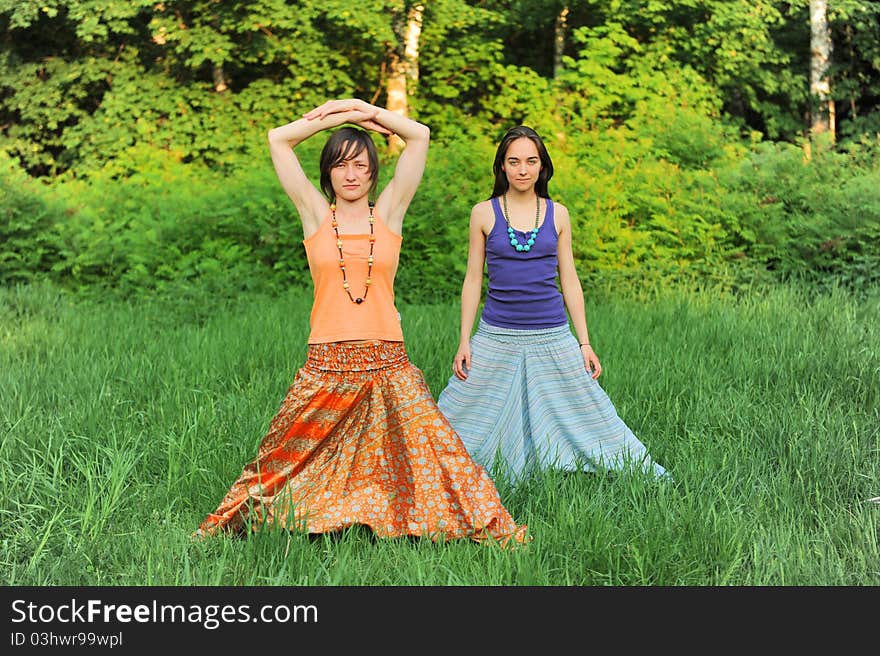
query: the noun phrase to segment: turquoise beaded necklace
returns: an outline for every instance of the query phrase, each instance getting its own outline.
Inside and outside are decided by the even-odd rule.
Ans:
[[[536,195],[536,208],[535,225],[525,244],[521,244],[516,236],[513,228],[510,223],[506,197],[506,192],[502,196],[503,202],[503,211],[511,246],[518,252],[528,252],[534,244],[539,231],[540,207],[540,197]]]

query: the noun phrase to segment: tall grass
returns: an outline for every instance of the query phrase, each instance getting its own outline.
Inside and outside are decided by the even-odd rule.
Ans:
[[[870,500],[880,495],[880,293],[858,300],[838,291],[815,297],[805,290],[782,289],[738,299],[697,292],[675,292],[642,301],[587,298],[591,337],[605,369],[600,381],[628,425],[675,478],[661,484],[637,476],[546,473],[515,487],[500,477],[497,484],[505,505],[536,539],[525,549],[506,551],[461,541],[438,545],[426,540],[380,540],[360,528],[318,538],[269,530],[247,537],[192,541],[189,534],[219,501],[255,450],[305,353],[310,298],[299,292],[275,298],[254,295],[219,304],[204,296],[100,304],[73,300],[48,287],[0,289],[0,526],[2,583],[17,585],[880,585],[880,506]],[[446,383],[457,340],[457,306],[401,306],[409,356],[424,373],[435,398]]]

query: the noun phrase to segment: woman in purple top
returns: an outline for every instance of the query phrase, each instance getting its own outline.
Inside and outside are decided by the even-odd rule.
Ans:
[[[620,418],[597,380],[603,370],[588,335],[583,292],[574,264],[570,216],[566,207],[549,199],[548,183],[553,174],[553,163],[539,135],[529,127],[518,126],[508,131],[498,146],[493,166],[495,182],[491,198],[475,205],[470,215],[468,265],[462,289],[460,341],[447,387],[440,394],[438,404],[474,458],[497,473],[517,479],[540,468],[594,471],[634,467],[658,477],[668,476],[664,468],[651,460],[645,447]],[[470,337],[481,298],[484,264],[489,278],[487,297],[476,333]]]

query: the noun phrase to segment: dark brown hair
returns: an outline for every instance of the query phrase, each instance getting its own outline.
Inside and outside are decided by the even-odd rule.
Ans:
[[[358,155],[365,149],[367,150],[371,182],[370,193],[374,193],[377,187],[379,170],[378,157],[375,145],[366,131],[357,128],[346,126],[338,130],[328,139],[323,148],[320,158],[320,187],[330,201],[334,200],[335,196],[330,177],[330,171],[339,163]]]

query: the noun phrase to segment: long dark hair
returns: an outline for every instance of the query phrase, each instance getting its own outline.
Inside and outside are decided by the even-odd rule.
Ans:
[[[554,172],[552,161],[546,148],[541,138],[532,128],[521,125],[510,129],[504,136],[498,146],[493,165],[493,172],[495,176],[494,189],[490,198],[500,196],[507,192],[509,184],[503,168],[506,153],[511,143],[516,140],[524,137],[530,139],[536,146],[541,164],[541,169],[535,185],[536,194],[540,197],[549,198],[548,183]]]
[[[320,187],[329,200],[333,201],[335,196],[330,177],[330,170],[344,160],[357,156],[365,149],[367,150],[371,182],[370,193],[374,193],[377,187],[379,170],[378,157],[375,145],[366,131],[354,127],[346,126],[338,130],[328,139],[323,148],[320,158]]]

